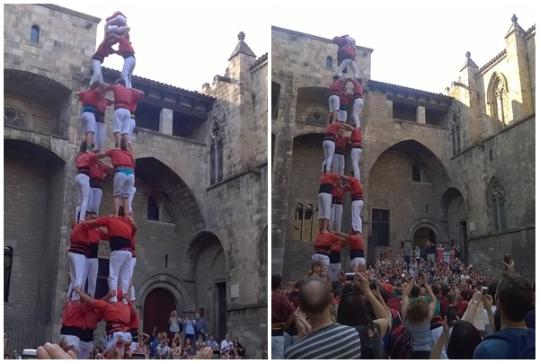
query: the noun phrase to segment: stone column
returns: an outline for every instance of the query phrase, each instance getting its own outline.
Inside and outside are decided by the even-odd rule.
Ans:
[[[416,122],[420,124],[425,124],[426,122],[425,111],[425,107],[423,106],[419,106],[417,107],[416,116]]]
[[[159,132],[163,134],[169,135],[173,135],[173,111],[169,109],[165,108],[164,108],[160,110],[159,123]]]
[[[276,129],[275,147],[274,156],[272,162],[272,273],[282,274],[286,239],[286,233],[288,222],[289,177],[292,164],[293,145],[294,141],[293,133],[295,121],[296,98],[297,94],[295,87],[294,77],[291,73],[286,75],[280,74],[284,82],[281,88],[282,92],[279,104],[279,116],[274,129]]]

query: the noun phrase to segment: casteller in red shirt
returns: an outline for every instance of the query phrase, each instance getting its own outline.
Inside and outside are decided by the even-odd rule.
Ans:
[[[361,129],[359,128],[354,128],[349,139],[349,141],[351,145],[352,148],[362,148],[362,138]]]
[[[86,317],[83,305],[83,303],[79,301],[69,301],[63,306],[62,319],[62,325],[65,327],[71,327],[81,329],[86,329]]]
[[[132,154],[129,150],[115,149],[111,149],[107,151],[106,150],[105,155],[109,157],[114,168],[121,167],[135,168],[135,162],[134,158]]]

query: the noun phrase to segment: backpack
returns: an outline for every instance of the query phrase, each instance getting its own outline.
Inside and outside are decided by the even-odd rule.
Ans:
[[[412,351],[412,345],[411,336],[404,325],[405,324],[401,324],[393,330],[390,334],[388,348],[388,357],[391,359],[411,359]]]
[[[507,359],[535,359],[535,329],[527,329],[527,334],[523,336],[524,335],[518,335],[505,329],[497,333],[486,337],[485,339],[498,339],[503,340],[509,343],[508,354]]]
[[[372,323],[367,326],[359,326],[355,327],[355,328],[359,335],[361,344],[361,359],[386,359],[383,343],[378,326]],[[369,330],[374,332],[373,336],[369,336]]]

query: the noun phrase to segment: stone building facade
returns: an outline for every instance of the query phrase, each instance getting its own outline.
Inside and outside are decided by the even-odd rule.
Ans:
[[[363,231],[370,262],[388,247],[399,255],[402,240],[410,246],[422,245],[429,239],[449,249],[452,241],[461,245],[468,261],[489,272],[499,271],[504,252],[513,254],[521,272],[530,278],[534,276],[535,206],[535,139],[535,25],[525,32],[514,17],[505,40],[506,48],[481,68],[474,64],[469,53],[456,81],[442,95],[370,79],[371,49],[358,46],[356,63],[366,86],[365,105],[362,114],[363,152],[361,163],[361,179],[364,190]],[[317,197],[323,152],[321,145],[328,112],[327,89],[337,68],[335,59],[337,48],[329,39],[273,26],[272,36],[272,272],[281,272],[286,280],[300,278],[309,267],[313,239],[317,231]],[[350,200],[344,199],[343,231],[351,231]],[[350,158],[347,154],[345,174],[351,173]]]
[[[261,356],[267,348],[267,154],[267,55],[257,58],[240,34],[237,45],[229,59],[225,74],[214,77],[212,84],[205,84],[201,93],[135,76],[133,85],[146,93],[137,110],[135,135],[136,173],[135,218],[139,226],[136,267],[134,277],[138,307],[144,331],[151,332],[153,325],[166,330],[169,312],[175,309],[182,315],[199,311],[208,320],[211,334],[223,339],[225,333],[239,336],[251,357]],[[73,183],[74,159],[81,139],[77,91],[88,86],[90,58],[95,49],[98,18],[53,5],[5,5],[4,64],[5,93],[4,106],[5,162],[4,323],[9,352],[58,338],[62,305],[68,281],[67,252],[76,199]],[[108,245],[102,243],[97,293],[105,292],[108,270]],[[111,183],[106,183],[101,212],[106,214],[112,208]],[[119,77],[119,72],[104,68],[105,81],[111,82]],[[109,109],[105,117],[109,135],[114,112]]]

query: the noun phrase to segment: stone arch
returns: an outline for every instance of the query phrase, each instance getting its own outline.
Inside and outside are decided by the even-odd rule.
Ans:
[[[9,107],[17,111],[24,116],[24,123],[19,122],[11,125],[12,126],[62,137],[66,136],[71,107],[71,89],[58,81],[42,75],[25,71],[13,69],[4,69],[5,107]]]
[[[139,309],[141,320],[144,315],[144,306],[147,296],[154,290],[160,288],[167,290],[173,295],[178,313],[189,312],[194,311],[195,307],[192,296],[185,285],[185,283],[174,276],[167,274],[156,274],[146,279],[137,291],[137,308]],[[147,332],[147,327],[143,327],[144,331]],[[152,328],[150,326],[150,334]],[[169,314],[169,312],[165,312],[164,313]]]
[[[202,231],[195,236],[188,248],[185,260],[186,269],[190,280],[194,281],[194,285],[195,307],[197,312],[203,312],[209,326],[209,333],[222,339],[227,330],[227,326],[226,322],[227,318],[228,288],[229,290],[227,272],[229,271],[227,255],[225,250],[218,236],[212,232],[208,231]]]
[[[194,195],[188,186],[178,174],[168,166],[156,158],[143,156],[136,159],[136,177],[141,179],[154,191],[154,195],[158,195],[160,200],[163,202],[168,215],[175,224],[178,232],[183,235],[192,236],[204,228],[205,223],[198,203]]]
[[[407,239],[412,241],[414,244],[414,236],[419,230],[423,228],[427,228],[431,230],[434,235],[435,241],[431,241],[436,244],[440,243],[445,242],[446,234],[442,231],[440,227],[436,221],[430,218],[421,218],[413,223],[409,228],[408,232]]]
[[[396,143],[386,149],[376,157],[374,164],[368,171],[365,200],[367,205],[364,211],[365,221],[370,221],[373,209],[389,210],[389,228],[391,248],[398,250],[400,241],[405,240],[413,241],[415,231],[422,226],[431,228],[435,234],[437,241],[445,242],[447,237],[443,223],[444,213],[441,196],[450,184],[449,176],[446,169],[440,160],[431,150],[421,143],[412,139],[407,139]],[[417,182],[413,180],[412,170],[414,165],[419,166],[422,174],[421,181]],[[371,231],[368,224],[363,226],[369,236]],[[373,222],[372,228],[383,228],[377,225]],[[369,241],[369,245],[375,241]]]
[[[491,76],[487,89],[487,103],[489,106],[489,110],[491,117],[501,122],[506,123],[512,118],[511,114],[510,103],[508,98],[509,90],[507,79],[503,73],[496,71]]]
[[[311,125],[324,126],[327,124],[328,106],[328,101],[329,92],[327,87],[299,87],[297,90],[296,113],[296,122],[311,124]]]
[[[64,206],[64,192],[66,161],[58,154],[48,148],[23,139],[4,139],[4,220],[6,227],[4,233],[4,244],[13,247],[11,288],[8,301],[3,304],[6,315],[5,330],[10,337],[12,349],[20,349],[33,344],[38,344],[48,338],[53,311],[41,308],[54,301],[54,294],[63,287],[58,286],[57,270],[62,258],[58,251],[63,251],[62,240],[62,225]]]

